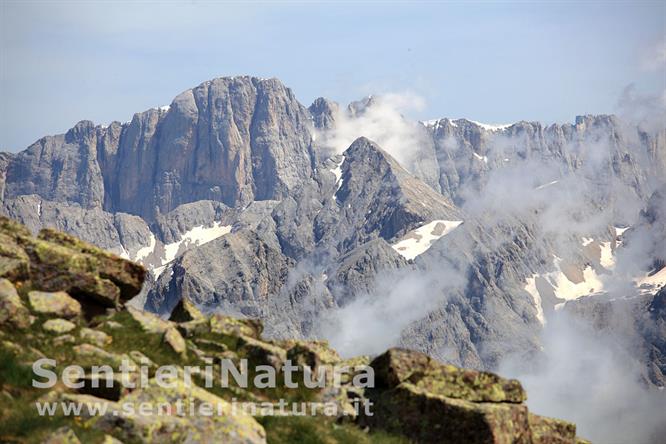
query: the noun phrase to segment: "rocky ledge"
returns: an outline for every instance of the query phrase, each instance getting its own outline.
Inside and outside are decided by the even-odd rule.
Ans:
[[[123,305],[140,291],[145,272],[143,268],[62,233],[44,229],[35,239],[23,226],[4,217],[0,220],[0,441],[66,443],[89,442],[215,442],[236,443],[341,442],[378,443],[515,443],[552,444],[581,443],[574,424],[531,414],[525,404],[526,395],[519,382],[489,373],[463,369],[437,362],[422,353],[394,348],[379,356],[343,360],[325,341],[263,340],[261,323],[251,319],[237,319],[220,314],[205,315],[186,299],[181,301],[167,320]],[[288,360],[301,371],[333,365],[372,369],[373,387],[360,388],[353,384],[354,374],[347,375],[337,387],[291,388],[280,377],[275,388],[244,387],[237,384],[203,389],[204,374],[193,372],[194,387],[187,387],[181,378],[173,376],[168,388],[157,382],[156,368],[173,364],[179,376],[190,366],[200,369],[220,360],[237,363],[244,359],[252,366],[264,365],[280,370]],[[84,372],[77,377],[78,388],[69,388],[60,382],[48,390],[32,387],[34,361],[46,357],[57,361],[56,374],[69,364],[80,365]],[[316,409],[310,416],[289,412],[269,417],[260,412],[235,411],[237,402],[276,406],[282,399],[290,403],[318,402],[336,406],[334,415]],[[95,365],[121,366],[124,361],[132,365],[131,379],[145,378],[147,382],[132,388],[115,378],[100,385],[91,369]],[[86,407],[75,415],[38,416],[35,402],[103,406],[104,412],[91,413]],[[145,415],[138,411],[118,413],[126,404],[152,403],[169,406],[167,415]],[[185,415],[174,408],[179,402],[189,406],[208,403],[217,407],[214,415]],[[360,404],[372,406],[368,410],[355,408]],[[211,365],[216,377],[221,370]]]

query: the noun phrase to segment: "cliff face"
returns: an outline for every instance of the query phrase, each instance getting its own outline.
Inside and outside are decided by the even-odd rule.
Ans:
[[[178,95],[169,106],[136,114],[130,122],[122,124],[114,122],[107,127],[97,126],[88,121],[82,121],[64,135],[43,138],[12,159],[6,168],[5,198],[36,194],[47,200],[79,205],[85,208],[101,208],[110,212],[124,212],[138,215],[151,222],[158,213],[165,213],[184,203],[207,199],[220,201],[230,206],[242,206],[254,200],[281,199],[297,185],[311,178],[312,170],[312,157],[309,113],[295,98],[291,91],[275,79],[268,80],[246,77],[213,79]]]
[[[140,266],[109,254],[68,235],[51,230],[42,231],[35,239],[24,226],[0,217],[0,327],[1,379],[0,440],[11,442],[134,442],[208,442],[243,443],[291,442],[295,439],[324,439],[328,442],[519,443],[580,443],[573,424],[530,414],[524,404],[526,395],[518,381],[505,379],[493,374],[443,365],[421,353],[394,348],[376,357],[366,356],[344,360],[322,341],[283,340],[273,341],[262,338],[262,323],[249,319],[236,319],[222,315],[204,316],[187,297],[180,300],[168,320],[124,306],[124,302],[139,291],[145,270]],[[354,384],[350,377],[341,384],[310,389],[286,387],[280,378],[276,388],[232,386],[226,389],[204,389],[202,375],[195,374],[194,387],[173,376],[166,385],[155,377],[156,366],[173,364],[181,375],[185,366],[205,366],[212,360],[248,360],[251,366],[264,365],[280,370],[288,359],[302,372],[334,365],[352,366],[354,379],[369,365],[374,382],[366,387]],[[31,363],[44,356],[56,360],[58,370],[69,364],[81,365],[85,371],[74,379],[81,384],[75,389],[59,384],[48,390],[31,387]],[[337,409],[334,416],[319,408],[311,418],[289,413],[279,418],[235,411],[234,402],[252,402],[275,406],[281,398],[285,402],[325,402]],[[122,361],[149,369],[146,382],[132,388],[118,379],[99,385],[90,367],[105,364],[117,369]],[[206,403],[213,405],[217,415],[166,415],[148,415],[138,408],[128,412],[126,405],[169,405],[173,410],[180,401],[197,406]],[[34,402],[80,403],[84,406],[102,406],[103,412],[92,413],[86,410],[74,415],[39,416],[34,408]],[[353,407],[360,402],[370,406],[367,410]],[[138,382],[138,366],[131,375]]]

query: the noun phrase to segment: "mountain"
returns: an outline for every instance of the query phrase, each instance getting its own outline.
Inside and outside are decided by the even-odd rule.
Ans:
[[[64,135],[46,136],[20,153],[0,155],[0,195],[4,214],[25,224],[33,233],[46,227],[62,230],[146,266],[150,278],[132,303],[166,317],[184,296],[205,312],[262,318],[268,338],[328,338],[344,353],[373,353],[398,344],[457,365],[492,370],[516,353],[526,362],[543,354],[542,334],[553,317],[572,312],[586,313],[583,318],[591,320],[604,309],[574,310],[577,305],[600,302],[616,307],[619,298],[636,302],[632,327],[651,314],[647,307],[665,282],[663,253],[643,240],[664,234],[661,213],[654,209],[666,166],[666,131],[653,132],[614,116],[581,116],[573,123],[543,125],[534,121],[492,126],[460,118],[415,122],[401,116],[382,121],[387,106],[374,97],[344,107],[322,97],[306,108],[276,79],[236,77],[211,80],[178,95],[169,106],[136,113],[131,121],[104,126],[82,121]],[[642,366],[647,384],[663,387],[663,332],[657,327],[638,335],[632,358]]]
[[[178,95],[169,106],[138,113],[127,123],[112,122],[109,126],[95,126],[91,121],[81,121],[64,135],[43,138],[10,160],[5,173],[4,198],[36,194],[47,200],[78,205],[87,209],[99,208],[112,213],[123,212],[138,215],[150,221],[182,204],[204,199],[220,201],[230,206],[244,205],[254,200],[279,199],[287,196],[294,187],[311,177],[313,158],[311,150],[310,120],[307,110],[297,102],[292,92],[276,80],[264,80],[247,77],[214,79]]]

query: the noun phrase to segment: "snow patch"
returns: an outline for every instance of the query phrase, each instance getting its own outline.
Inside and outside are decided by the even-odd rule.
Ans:
[[[176,258],[180,250],[193,246],[201,246],[224,235],[230,233],[232,225],[223,226],[221,222],[214,222],[212,227],[197,226],[191,229],[182,235],[180,240],[166,245],[164,246],[165,250],[165,256],[162,262],[163,265],[172,261]]]
[[[606,242],[602,242],[600,245],[601,251],[600,264],[605,268],[610,269],[614,267],[615,263],[615,257],[614,259],[611,243],[610,241]]]
[[[526,284],[524,288],[532,297],[535,308],[537,312],[536,314],[537,318],[541,323],[543,325],[545,325],[546,321],[542,304],[541,296],[536,286],[536,280],[537,274],[535,274],[531,277],[526,279]]]
[[[511,124],[489,124],[483,123],[476,121],[471,120],[469,121],[481,127],[486,130],[491,131],[501,131],[513,125]]]
[[[148,257],[154,251],[156,244],[156,239],[153,233],[150,233],[150,238],[149,245],[138,250],[134,258],[134,261],[139,262]]]
[[[549,274],[546,278],[554,288],[556,296],[561,299],[570,300],[574,300],[578,298],[603,291],[603,284],[596,272],[591,266],[587,265],[583,271],[583,278],[582,282],[576,283],[572,282],[561,270],[561,259],[556,257],[555,260],[557,271]]]
[[[631,227],[627,227],[621,228],[623,227],[613,227],[615,228],[615,232],[617,237],[622,236],[624,232],[628,230]]]
[[[443,118],[445,119],[434,119],[422,121],[419,122],[427,128],[433,127],[431,128],[438,129],[442,124],[442,122],[447,122],[453,127],[458,127],[458,125],[455,121],[448,118]]]
[[[448,234],[454,229],[464,222],[462,221],[435,220],[411,231],[404,236],[400,241],[391,246],[391,247],[408,260],[413,259],[428,250],[435,241]]]
[[[336,189],[333,195],[333,200],[337,200],[336,195],[338,191],[342,187],[344,180],[342,177],[342,171],[341,167],[345,159],[345,156],[342,156],[342,158],[340,162],[336,164],[336,166],[329,170],[335,175],[336,181]]]
[[[663,286],[666,285],[666,267],[664,267],[658,271],[649,274],[641,278],[635,279],[636,286],[640,289],[641,293],[652,293],[658,290]]]

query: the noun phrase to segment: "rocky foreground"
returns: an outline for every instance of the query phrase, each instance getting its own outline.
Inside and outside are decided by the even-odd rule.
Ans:
[[[220,442],[229,443],[300,442],[321,443],[350,442],[373,443],[523,443],[546,444],[581,443],[574,424],[531,414],[525,405],[526,395],[519,382],[490,374],[442,364],[421,353],[393,348],[379,356],[344,360],[323,341],[263,340],[261,322],[200,313],[188,300],[182,300],[167,320],[123,305],[140,291],[146,271],[139,265],[126,261],[70,236],[51,230],[43,230],[34,238],[24,226],[0,216],[0,442],[107,442]],[[193,373],[195,387],[189,388],[180,381],[165,389],[156,383],[155,370],[161,365],[176,365],[180,375],[188,365],[201,367],[226,359],[238,361],[244,358],[253,366],[265,365],[280,369],[288,359],[300,368],[342,364],[357,368],[368,364],[375,371],[374,387],[362,389],[352,384],[352,374],[343,380],[341,387],[288,388],[279,377],[277,388],[245,388],[233,385],[203,389],[203,374]],[[124,359],[138,368],[147,368],[148,383],[132,390],[116,379],[112,385],[96,384],[90,372],[79,376],[80,389],[68,389],[61,381],[48,390],[33,387],[33,361],[46,357],[57,361],[56,373],[70,363],[86,368],[106,364],[116,369]],[[337,406],[334,416],[316,410],[314,416],[287,413],[277,417],[234,411],[234,402],[277,404],[281,398],[289,403],[324,402]],[[143,415],[138,412],[116,414],[124,403],[195,404],[211,403],[220,407],[216,415],[183,416],[176,409],[165,415]],[[92,414],[85,408],[77,415],[39,416],[34,403],[76,402],[106,407],[105,414]],[[372,402],[371,415],[355,405]]]

